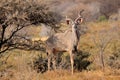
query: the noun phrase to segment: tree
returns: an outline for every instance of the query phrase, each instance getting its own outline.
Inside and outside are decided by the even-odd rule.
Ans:
[[[108,19],[109,18],[111,14],[116,13],[117,13],[120,6],[119,3],[120,5],[120,0],[113,0],[115,1],[111,0],[104,0],[106,1],[103,0],[98,1],[101,3],[100,12],[100,13],[106,17]]]
[[[38,2],[31,0],[27,1],[29,0],[6,0],[4,1],[0,1],[0,7],[1,5],[0,10],[0,54],[1,54],[6,51],[12,49],[19,47],[20,44],[16,43],[17,42],[21,40],[19,39],[23,39],[29,41],[29,39],[25,38],[27,37],[21,35],[20,31],[26,27],[29,27],[31,25],[37,25],[41,23],[43,23],[49,25],[54,25],[54,26],[59,22],[61,18],[59,17],[61,16],[56,13],[51,11],[50,11],[48,7],[47,6],[43,4],[39,4]],[[21,45],[27,47],[31,47],[25,44]],[[33,46],[32,48],[34,48]]]
[[[100,63],[101,63],[102,70],[104,70],[105,64],[104,60],[105,56],[104,58],[104,54],[106,50],[106,49],[111,42],[112,41],[117,38],[114,37],[116,37],[117,29],[117,27],[113,28],[111,28],[107,30],[101,30],[96,33],[95,32],[92,38],[95,45],[98,50],[99,55],[100,59]]]

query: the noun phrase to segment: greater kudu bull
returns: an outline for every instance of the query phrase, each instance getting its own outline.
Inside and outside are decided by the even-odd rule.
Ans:
[[[71,28],[70,29],[65,31],[66,32],[61,33],[57,33],[53,35],[46,40],[46,51],[48,55],[48,70],[50,70],[50,66],[52,55],[56,55],[57,53],[58,52],[65,51],[69,52],[71,64],[72,75],[73,73],[74,66],[73,68],[74,63],[74,59],[73,55],[74,55],[73,53],[77,51],[77,48],[81,33],[80,35],[80,24],[82,23],[83,19],[81,15],[81,14],[83,11],[84,10],[80,11],[79,15],[78,16],[75,20],[76,21],[68,20],[67,19],[67,23],[70,25]],[[56,67],[56,63],[54,59],[53,66],[55,69]],[[72,22],[72,25],[68,23]]]

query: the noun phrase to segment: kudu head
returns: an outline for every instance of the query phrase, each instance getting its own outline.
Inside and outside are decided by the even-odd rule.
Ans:
[[[74,21],[73,20],[66,17],[67,18],[66,21],[68,25],[71,25],[72,29],[73,30],[77,32],[76,35],[79,37],[80,37],[81,34],[81,25],[80,25],[83,21],[82,13],[84,10],[81,10],[78,15],[78,17]],[[71,23],[71,24],[70,24]]]
[[[78,16],[74,21],[66,16],[66,22],[68,26],[71,22],[72,26],[79,25],[83,22],[82,12],[85,10],[81,10],[78,15]]]

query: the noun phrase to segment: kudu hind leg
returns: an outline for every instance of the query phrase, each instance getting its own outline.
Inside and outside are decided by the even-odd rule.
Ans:
[[[53,58],[52,62],[53,64],[53,69],[56,70],[57,69],[56,66],[56,55],[54,55]]]

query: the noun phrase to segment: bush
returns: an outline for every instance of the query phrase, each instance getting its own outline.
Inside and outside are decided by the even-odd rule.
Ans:
[[[110,55],[108,65],[113,69],[120,69],[120,50],[119,53],[114,53],[111,57]]]
[[[91,55],[87,52],[79,51],[78,52],[78,53],[74,55],[76,55],[74,61],[74,69],[78,71],[87,70],[87,67],[92,63],[88,60],[86,59]],[[57,65],[56,63],[58,69],[71,69],[71,66],[70,59],[69,55],[58,54],[57,56],[58,56],[56,61]],[[37,72],[39,72],[43,73],[47,71],[47,59],[42,57],[43,56],[40,56],[34,60],[33,63],[33,67],[36,71],[37,69]],[[52,63],[51,64],[52,66]]]
[[[86,59],[91,55],[87,52],[79,51],[76,56],[75,59],[75,64],[74,65],[76,70],[80,71],[83,70],[87,70],[87,68],[91,63],[92,62]]]
[[[37,72],[41,72],[42,73],[46,72],[48,67],[47,66],[47,59],[46,59],[41,56],[39,56],[39,57],[34,59],[33,64],[32,68],[33,67],[36,71],[37,69]]]

